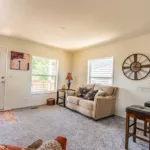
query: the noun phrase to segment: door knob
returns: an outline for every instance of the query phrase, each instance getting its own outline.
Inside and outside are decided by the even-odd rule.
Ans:
[[[0,78],[3,79],[4,79],[4,75],[3,77]]]

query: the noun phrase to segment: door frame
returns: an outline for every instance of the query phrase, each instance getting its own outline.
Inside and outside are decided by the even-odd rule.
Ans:
[[[6,78],[8,70],[8,48],[4,46],[0,46],[0,48],[2,48],[6,49],[6,54],[5,58],[6,56],[5,69],[5,78],[4,89],[4,93],[3,104],[3,108],[1,109],[0,110],[4,110],[5,106],[4,104],[6,97],[6,92],[7,82],[7,78]]]

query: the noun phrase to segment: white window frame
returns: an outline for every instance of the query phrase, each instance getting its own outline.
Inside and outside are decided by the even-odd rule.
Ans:
[[[92,84],[92,83],[90,83],[90,78],[92,78],[90,75],[90,70],[91,68],[90,68],[90,62],[94,60],[99,60],[99,59],[108,59],[108,58],[112,58],[113,61],[113,66],[112,66],[112,84],[111,85],[110,84],[108,86],[112,86],[114,84],[114,57],[112,56],[111,57],[97,58],[96,59],[90,59],[88,60],[88,76],[87,76],[87,82],[88,84]],[[101,84],[102,86],[103,84]],[[94,77],[93,78],[94,78]],[[98,77],[99,78],[99,77]],[[107,77],[106,77],[107,78]],[[107,85],[106,86],[107,86]]]
[[[32,56],[32,58],[33,60],[33,57],[37,57],[43,59],[52,60],[56,60],[57,62],[57,67],[56,76],[54,75],[46,75],[36,74],[32,74],[32,60],[31,61],[31,91],[30,89],[31,93],[31,94],[35,95],[33,94],[47,94],[52,93],[57,91],[58,83],[58,73],[59,67],[58,69],[59,65],[59,61],[57,59],[44,57],[36,56]],[[53,91],[45,92],[32,92],[32,76],[45,76],[56,77],[55,89]]]

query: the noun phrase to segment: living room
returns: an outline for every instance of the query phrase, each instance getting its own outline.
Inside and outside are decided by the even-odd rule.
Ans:
[[[133,138],[128,139],[132,134],[128,133],[127,114],[132,118],[134,115],[134,121],[138,118],[138,123],[134,122],[133,125],[138,124],[144,131],[149,133],[145,126],[145,122],[149,122],[149,115],[145,114],[145,110],[150,113],[150,108],[146,105],[150,98],[150,27],[150,16],[150,0],[140,1],[122,1],[116,0],[112,2],[101,0],[66,1],[32,0],[28,1],[24,0],[0,0],[0,7],[0,77],[0,145],[5,145],[7,149],[14,149],[19,150],[23,148],[30,148],[29,145],[39,139],[43,139],[42,143],[55,139],[51,144],[59,145],[57,149],[70,150],[74,150],[78,149],[85,150],[116,150],[127,149],[146,150],[150,148],[148,139],[149,135],[143,137],[143,131],[136,132],[148,142],[143,142],[136,134],[134,129]],[[113,91],[110,96],[104,88],[97,89],[96,92],[102,92],[105,96],[102,95],[97,101],[102,101],[99,108],[96,112],[103,116],[95,117],[95,108],[98,104],[94,102],[96,98],[85,100],[82,96],[84,102],[90,101],[87,106],[91,108],[91,102],[93,108],[91,114],[84,109],[80,111],[74,104],[74,102],[80,104],[81,97],[69,95],[66,95],[67,92],[74,93],[88,84],[93,84],[93,92],[95,85],[113,87]],[[58,92],[65,95],[65,107],[57,105]],[[115,87],[117,89],[109,113],[103,112],[107,110],[109,104],[110,98],[113,95]],[[134,110],[129,107],[132,105],[138,105],[143,116],[136,115],[139,109],[135,107]],[[55,100],[55,105],[47,105],[47,99]],[[61,143],[59,138],[64,138],[64,144]],[[71,77],[66,79],[68,72]],[[69,80],[70,90],[67,90],[69,85],[67,80]],[[71,107],[67,103],[69,102],[73,103]],[[8,118],[3,115],[6,111]],[[56,136],[60,136],[57,140]],[[12,144],[12,147],[7,146]]]

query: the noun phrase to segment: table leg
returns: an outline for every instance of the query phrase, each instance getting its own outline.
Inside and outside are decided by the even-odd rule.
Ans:
[[[64,106],[65,108],[66,98],[66,92],[64,92]]]
[[[125,140],[125,149],[128,150],[128,146],[129,134],[129,128],[130,118],[126,112],[126,127]]]
[[[147,136],[147,132],[146,134],[147,128],[147,123],[148,122],[144,121],[144,136]]]
[[[149,150],[150,150],[150,122],[148,122],[149,135]]]
[[[136,118],[134,118],[134,122],[133,133],[135,136],[133,138],[133,142],[136,142],[136,136],[135,138],[136,134],[136,130],[137,122]]]
[[[57,99],[56,103],[58,104],[59,98],[59,92],[57,90]]]

